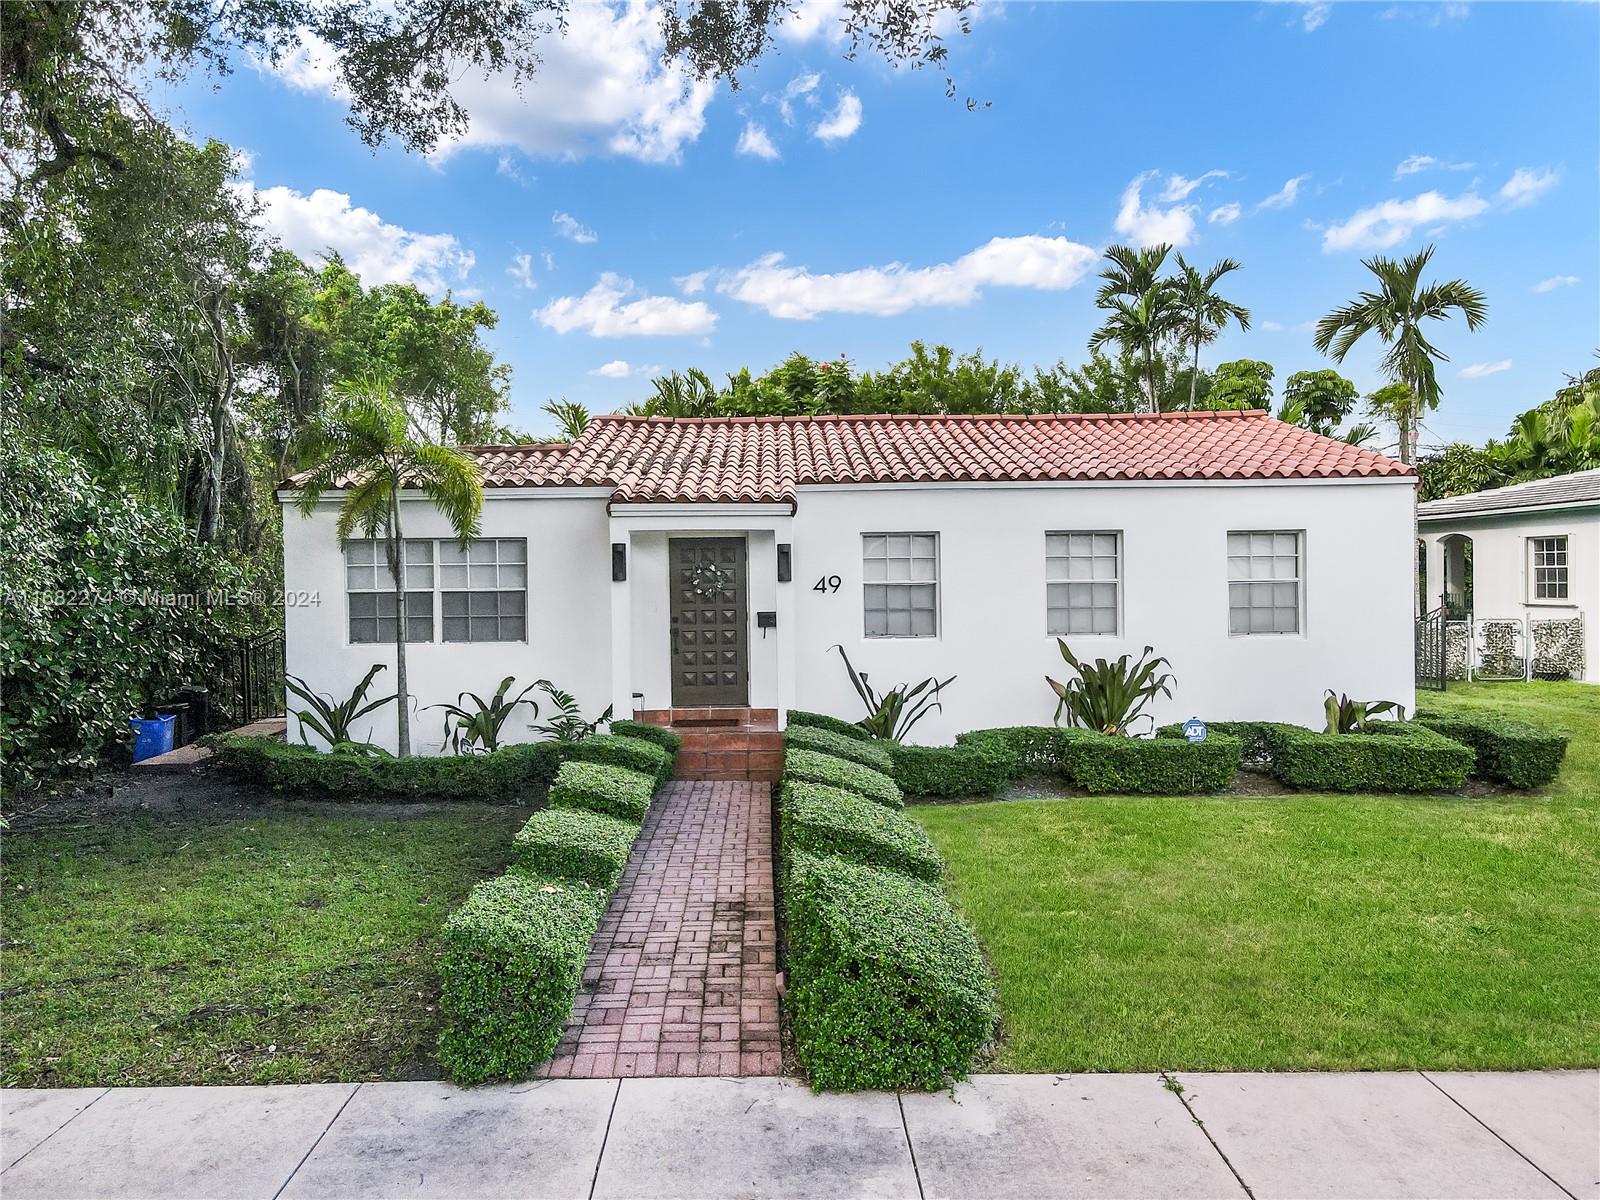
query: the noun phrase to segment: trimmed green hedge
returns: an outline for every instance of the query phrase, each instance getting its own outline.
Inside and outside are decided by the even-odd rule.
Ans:
[[[863,864],[896,871],[930,882],[939,880],[943,862],[922,828],[904,813],[844,790],[796,780],[784,785],[780,800],[781,844],[786,854],[796,850],[819,854],[835,854]]]
[[[969,1072],[975,1055],[990,1038],[997,1014],[993,986],[976,939],[935,886],[889,871],[797,850],[786,855],[786,905],[789,940],[790,997],[799,1056],[813,1089],[937,1089]]]
[[[633,844],[639,833],[639,827],[630,821],[584,809],[568,808],[548,808],[534,814],[514,837],[516,862],[532,873],[586,883],[607,891],[615,886],[625,866]]]
[[[591,938],[599,924],[606,898],[603,892],[580,884],[553,881],[515,870],[479,884],[442,928],[440,1007],[446,1021],[438,1042],[438,1061],[456,1082],[467,1084],[522,1077],[555,1050],[579,986]]]
[[[887,745],[874,741],[864,741],[819,727],[801,725],[788,728],[785,732],[785,747],[809,750],[841,758],[889,775],[893,768],[891,753]]]
[[[1276,730],[1299,728],[1270,722],[1250,721],[1223,721],[1207,724],[1208,735],[1220,734],[1238,738],[1243,744],[1243,764],[1254,769],[1271,770],[1274,734]],[[1158,738],[1184,739],[1182,724],[1170,724],[1159,728],[1156,732]]]
[[[651,742],[659,746],[675,757],[681,751],[682,737],[673,730],[636,721],[623,719],[611,722],[610,729],[613,734]]]
[[[928,747],[897,743],[892,748],[892,777],[904,793],[912,795],[945,796],[991,795],[1000,791],[1017,772],[1017,756],[1001,741],[979,741],[948,747]]]
[[[1220,734],[1194,745],[1180,738],[1142,738],[1108,735],[1082,728],[1012,727],[963,733],[957,740],[958,747],[976,748],[997,756],[1009,754],[1017,769],[1058,775],[1077,787],[1093,793],[1180,795],[1225,790],[1240,765],[1244,744],[1236,737]]]
[[[1470,747],[1475,755],[1474,776],[1520,789],[1540,787],[1556,779],[1567,748],[1568,738],[1564,733],[1545,730],[1527,723],[1487,713],[1448,713],[1424,711],[1417,714],[1416,723]]]
[[[214,762],[229,778],[260,784],[279,792],[322,799],[357,801],[467,801],[483,803],[519,803],[538,798],[549,787],[565,755],[563,744],[551,742],[511,745],[487,754],[398,758],[325,752],[267,737],[224,736],[216,741]]]
[[[666,782],[671,777],[675,755],[653,741],[613,734],[600,734],[567,745],[567,757],[572,760],[627,768],[649,776],[658,784]]]
[[[859,764],[811,750],[793,749],[785,752],[784,778],[817,783],[850,791],[891,808],[903,808],[903,800],[899,788],[889,776]]]
[[[1064,752],[1061,745],[1063,730],[1056,727],[999,727],[966,732],[958,735],[956,741],[957,747],[975,747],[997,756],[1007,756],[1013,761],[1015,774],[1033,772],[1058,773]]]
[[[876,738],[858,725],[833,716],[791,709],[786,712],[786,725],[790,728],[798,726],[823,729],[860,741],[877,742]]]
[[[653,792],[652,776],[628,768],[593,762],[566,762],[559,770],[549,792],[550,806],[584,809],[640,823],[646,814]]]
[[[1288,785],[1305,790],[1378,793],[1444,791],[1460,788],[1475,764],[1473,749],[1415,722],[1377,722],[1367,734],[1329,734],[1286,725],[1272,728],[1274,775]]]

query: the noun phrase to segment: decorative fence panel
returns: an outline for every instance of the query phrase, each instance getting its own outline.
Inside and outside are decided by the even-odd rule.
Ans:
[[[1433,610],[1416,619],[1415,626],[1415,670],[1416,686],[1420,689],[1441,691],[1445,689],[1447,676],[1447,662],[1445,632],[1445,611],[1442,607]]]
[[[1530,677],[1538,679],[1571,679],[1583,677],[1586,649],[1584,622],[1581,614],[1569,618],[1537,619],[1530,621],[1530,638],[1532,657],[1529,669]]]
[[[1522,680],[1527,678],[1528,643],[1526,621],[1521,618],[1498,618],[1488,617],[1474,620],[1473,673],[1475,678],[1487,680]]]
[[[236,643],[224,663],[221,676],[213,688],[211,699],[219,720],[216,728],[236,728],[265,718],[284,715],[285,690],[284,681],[285,649],[284,636],[280,631]]]

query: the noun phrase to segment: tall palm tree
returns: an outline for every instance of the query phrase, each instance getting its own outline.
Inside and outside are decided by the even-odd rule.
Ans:
[[[1199,357],[1202,346],[1215,340],[1231,319],[1236,322],[1241,330],[1249,330],[1251,315],[1249,310],[1216,294],[1216,285],[1226,275],[1241,268],[1241,264],[1230,258],[1223,258],[1202,274],[1179,253],[1177,257],[1179,273],[1174,282],[1181,319],[1180,340],[1189,345],[1193,352],[1188,409],[1193,410],[1196,401]]]
[[[334,403],[306,425],[298,441],[301,461],[312,465],[300,487],[296,506],[309,516],[326,490],[343,491],[336,529],[341,545],[358,530],[367,538],[383,537],[395,598],[395,644],[399,755],[410,755],[410,718],[405,644],[407,619],[403,571],[403,538],[400,498],[401,489],[419,491],[442,512],[463,544],[477,532],[484,498],[481,474],[475,461],[457,448],[418,439],[411,431],[405,406],[394,397],[386,380],[370,380],[339,385]]]
[[[1104,254],[1109,264],[1098,276],[1104,281],[1097,294],[1096,304],[1105,308],[1111,299],[1117,297],[1136,300],[1156,286],[1161,280],[1161,272],[1171,248],[1170,244],[1158,244],[1153,246],[1139,249],[1120,245],[1111,246]]]
[[[1353,346],[1371,331],[1388,347],[1381,364],[1391,378],[1408,386],[1416,401],[1415,412],[1400,411],[1399,448],[1402,462],[1415,462],[1417,430],[1422,412],[1436,408],[1441,396],[1434,365],[1448,360],[1448,356],[1428,342],[1423,332],[1424,321],[1447,319],[1456,309],[1464,316],[1469,330],[1476,330],[1487,318],[1486,295],[1461,279],[1423,285],[1419,279],[1436,249],[1432,245],[1397,262],[1380,256],[1362,262],[1378,281],[1378,291],[1362,291],[1353,303],[1332,311],[1318,322],[1313,344],[1341,363]]]
[[[1108,342],[1116,342],[1123,350],[1142,359],[1150,412],[1159,411],[1156,383],[1156,358],[1163,342],[1178,331],[1181,316],[1173,282],[1159,276],[1171,247],[1165,243],[1140,249],[1117,245],[1107,249],[1105,256],[1110,264],[1099,274],[1103,282],[1095,301],[1108,315],[1089,341],[1089,350],[1098,350]]]

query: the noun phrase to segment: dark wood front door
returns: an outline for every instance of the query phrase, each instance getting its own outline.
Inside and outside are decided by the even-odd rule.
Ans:
[[[671,603],[672,706],[744,706],[747,702],[748,648],[746,554],[745,541],[737,538],[669,539]]]

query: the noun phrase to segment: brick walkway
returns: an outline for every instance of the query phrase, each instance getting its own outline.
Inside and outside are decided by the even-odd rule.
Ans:
[[[781,1074],[778,1009],[769,784],[746,782],[673,781],[656,797],[624,874],[594,940],[571,1022],[544,1073],[552,1077],[771,1075]]]

